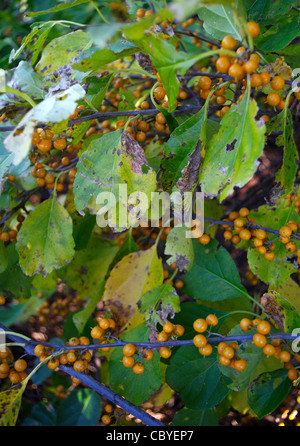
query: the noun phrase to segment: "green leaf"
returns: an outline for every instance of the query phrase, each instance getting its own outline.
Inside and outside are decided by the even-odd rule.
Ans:
[[[123,220],[117,217],[121,214],[116,215],[116,222],[111,221],[112,226],[118,228],[125,229],[136,223],[134,216],[132,221],[129,214],[130,209],[127,200],[128,196],[134,192],[146,194],[148,203],[145,204],[146,209],[143,209],[142,214],[148,210],[151,195],[156,189],[156,175],[154,170],[149,167],[142,148],[129,134],[120,130],[103,135],[100,139],[92,141],[88,150],[83,152],[77,165],[77,172],[74,184],[75,203],[76,209],[80,212],[86,207],[90,198],[93,197],[97,198],[101,192],[110,192],[113,196],[115,201],[116,207],[121,207]],[[122,198],[120,201],[120,186],[126,188],[126,195],[122,194]],[[103,224],[108,223],[106,219]],[[101,209],[100,204],[97,209]]]
[[[32,136],[36,122],[59,122],[69,118],[76,108],[77,102],[80,99],[85,96],[85,91],[80,84],[75,84],[64,91],[57,93],[52,96],[46,98],[30,110],[26,114],[16,127],[14,131],[9,134],[4,141],[4,146],[13,156],[12,160],[10,159],[14,165],[18,165],[21,161],[25,159],[31,147]]]
[[[269,234],[269,240],[274,242],[275,246],[274,253],[275,253],[275,257],[273,261],[266,260],[263,255],[258,252],[255,248],[248,249],[247,256],[250,269],[255,274],[264,282],[273,286],[277,286],[287,280],[293,272],[297,272],[297,266],[292,262],[288,260],[289,254],[284,244],[278,240],[278,236],[275,234]],[[251,211],[250,216],[255,219],[256,223],[265,227],[278,230],[290,220],[294,220],[298,221],[299,217],[293,205],[286,203],[287,200],[283,199],[272,206],[264,205],[259,207],[256,211]],[[298,241],[294,240],[295,244],[299,245]]]
[[[62,66],[67,65],[79,54],[87,50],[93,44],[89,34],[81,30],[78,30],[52,40],[44,49],[40,60],[36,66],[36,71],[44,76],[53,72]]]
[[[178,267],[179,271],[188,271],[192,266],[194,258],[194,252],[192,238],[187,238],[186,235],[187,228],[184,225],[180,227],[180,226],[172,228],[170,232],[167,237],[164,254],[171,257],[167,258],[167,262],[170,266],[174,262],[176,262],[176,266]]]
[[[139,375],[135,375],[131,368],[129,369],[124,367],[121,362],[123,355],[122,348],[115,348],[111,354],[109,361],[110,387],[113,391],[122,396],[135,405],[139,405],[150,398],[153,392],[158,390],[162,383],[162,379],[160,369],[160,357],[158,351],[153,351],[153,359],[150,361],[145,361],[141,360],[145,368],[144,374]],[[122,337],[122,341],[131,342],[137,339],[141,342],[148,342],[149,334],[149,330],[146,326],[146,324],[141,324],[126,332],[126,334]]]
[[[33,49],[32,60],[32,66],[36,61],[38,56],[41,49],[45,42],[48,35],[51,30],[58,22],[48,22],[40,23],[32,27],[32,31],[27,35],[23,38],[22,43],[18,50],[13,49],[10,54],[9,63],[11,63],[16,60],[19,55],[21,54],[24,49],[29,47],[31,43]],[[33,39],[36,39],[33,44],[32,45]]]
[[[24,312],[25,306],[24,304],[13,304],[15,305],[11,305],[7,308],[8,307],[1,307],[0,310],[0,317],[1,323],[8,327],[16,323]]]
[[[87,299],[92,295],[98,296],[98,302],[101,297],[102,282],[106,275],[109,266],[118,250],[118,245],[108,240],[96,236],[92,236],[89,241],[86,248],[75,252],[72,262],[60,271],[61,276],[71,287],[79,293],[82,299]]]
[[[83,59],[79,62],[73,64],[73,68],[79,71],[83,71],[85,72],[89,71],[93,72],[106,65],[117,60],[131,55],[138,51],[139,49],[136,45],[127,41],[123,41],[119,43],[122,48],[121,51],[119,47],[117,52],[112,49],[108,48],[93,52],[93,54]]]
[[[57,411],[57,426],[96,426],[101,414],[101,397],[93,390],[86,388],[75,388],[59,407]]]
[[[8,258],[4,243],[1,240],[0,245],[0,274],[4,271],[5,271],[8,265]]]
[[[96,224],[96,216],[87,213],[84,217],[80,216],[76,213],[77,214],[72,215],[73,219],[73,236],[75,244],[75,250],[80,250],[85,249],[88,243],[91,236],[93,230]]]
[[[179,411],[175,416],[172,422],[172,426],[219,426],[218,418],[215,409],[202,410],[193,410],[185,407]]]
[[[299,158],[297,147],[294,140],[293,131],[293,118],[291,113],[289,109],[282,111],[277,117],[276,121],[280,125],[276,126],[276,130],[282,132],[283,157],[282,165],[280,169],[276,174],[275,180],[282,189],[282,194],[287,195],[292,191],[298,167],[297,163]]]
[[[13,158],[13,154],[9,152],[5,149],[4,144],[3,144],[5,136],[4,132],[0,134],[0,185],[2,190],[2,181],[4,176],[8,171],[8,169],[12,162]],[[0,189],[0,196],[1,194],[2,193]]]
[[[254,99],[249,101],[249,88],[242,101],[237,105],[231,108],[222,118],[219,132],[209,141],[206,153],[200,173],[201,190],[210,197],[216,196],[220,194],[220,202],[233,192],[235,187],[242,187],[247,183],[256,170],[258,164],[257,160],[261,155],[264,147],[265,135],[265,125],[262,119],[256,121],[255,118],[257,111],[257,105]]]
[[[5,295],[11,296],[19,299],[21,297],[28,298],[31,294],[31,285],[32,279],[24,274],[20,267],[19,260],[19,256],[16,250],[16,243],[12,243],[7,246],[6,251],[8,259],[8,263],[7,267],[0,275],[0,291]]]
[[[57,12],[70,8],[81,5],[82,4],[87,3],[91,0],[75,0],[72,2],[65,2],[54,7],[44,10],[36,12],[27,13],[26,15],[29,17],[35,17],[46,14],[51,13]]]
[[[212,408],[221,402],[229,392],[229,386],[230,380],[222,375],[218,367],[218,356],[215,351],[209,357],[203,357],[199,352],[197,348],[193,346],[180,347],[171,357],[169,365],[166,372],[166,379],[168,383],[175,391],[180,393],[186,407],[195,410],[207,410]]]
[[[183,291],[190,296],[203,301],[218,301],[235,298],[249,297],[247,292],[240,282],[239,274],[235,264],[231,256],[224,247],[218,247],[218,241],[212,241],[207,245],[201,245],[197,240],[193,239],[194,255],[194,262],[191,268],[184,277],[184,286]]]
[[[259,49],[265,52],[271,52],[281,50],[283,49],[296,38],[300,35],[299,28],[299,15],[298,11],[292,11],[288,14],[286,14],[279,17],[263,21],[261,27],[261,34],[255,39],[255,43],[258,48]]]
[[[280,369],[274,371],[261,374],[250,384],[248,391],[248,401],[251,408],[256,414],[259,419],[260,419],[274,411],[288,394],[292,386],[292,381],[287,377],[288,369]]]
[[[241,41],[243,36],[241,35],[241,31],[234,19],[234,16],[230,7],[223,4],[214,5],[208,6],[203,7],[198,10],[198,15],[200,19],[204,22],[203,26],[206,32],[212,37],[221,41],[224,36],[229,35],[233,36],[236,40]]]
[[[53,271],[62,267],[72,260],[74,253],[74,242],[72,234],[72,221],[68,213],[62,205],[54,198],[45,201],[38,205],[27,217],[19,233],[16,247],[20,257],[20,265],[25,274],[30,276],[39,273],[45,276]]]

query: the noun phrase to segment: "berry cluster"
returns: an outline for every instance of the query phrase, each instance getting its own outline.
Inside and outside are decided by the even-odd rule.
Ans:
[[[275,243],[269,239],[269,236],[266,230],[262,228],[253,228],[256,224],[255,220],[248,216],[250,211],[246,208],[241,208],[238,213],[235,211],[230,213],[227,219],[224,219],[225,222],[233,222],[234,226],[224,223],[221,228],[225,230],[223,235],[225,240],[231,240],[233,244],[237,244],[242,240],[247,241],[251,240],[255,249],[266,258],[265,259],[270,261],[274,259],[275,255],[274,251],[275,247]],[[293,253],[297,251],[298,260],[300,256],[300,249],[298,254],[296,243],[290,240],[293,234],[297,232],[299,228],[299,224],[293,220],[291,220],[279,229],[279,241],[285,244],[286,249],[289,253]]]
[[[69,349],[62,353],[57,356],[53,356],[54,349],[48,347],[41,344],[37,344],[34,349],[34,352],[37,357],[39,357],[40,362],[42,362],[49,358],[47,362],[47,367],[52,370],[56,369],[61,365],[65,365],[70,364],[76,372],[83,372],[88,369],[88,365],[92,358],[91,352],[87,349]],[[87,346],[91,343],[88,338],[83,336],[79,338],[75,337],[70,338],[67,345],[75,347],[78,346]]]
[[[98,325],[97,325],[91,329],[91,337],[95,340],[100,341],[100,343],[105,344],[109,343],[109,339],[113,329],[115,329],[116,325],[115,321],[111,318],[109,318],[103,317],[105,318],[99,318],[98,323]],[[103,351],[109,351],[110,347],[104,347],[100,349]]]
[[[247,364],[246,360],[242,358],[238,358],[237,354],[238,354],[239,345],[238,343],[233,341],[228,344],[225,342],[220,342],[217,347],[218,352],[219,356],[219,363],[225,366],[228,366],[238,371],[242,371],[246,369],[247,365]]]
[[[24,380],[28,376],[26,372],[27,366],[27,362],[21,358],[14,361],[14,356],[11,351],[7,347],[0,352],[0,379],[4,379],[9,378],[12,385],[18,384]]]
[[[193,324],[194,329],[198,334],[194,336],[193,341],[194,345],[198,348],[200,354],[204,356],[208,356],[212,354],[213,350],[212,345],[207,341],[207,337],[202,334],[207,331],[209,326],[211,327],[215,326],[219,323],[217,316],[213,314],[208,314],[206,319],[200,318],[196,319]]]
[[[298,377],[298,371],[294,366],[292,362],[290,362],[291,358],[291,353],[287,349],[283,348],[282,349],[281,340],[275,338],[269,341],[267,336],[271,333],[271,325],[268,321],[257,318],[251,320],[247,318],[243,318],[240,322],[240,326],[242,330],[246,332],[253,328],[256,332],[253,336],[253,343],[258,347],[263,349],[264,354],[268,357],[273,356],[278,359],[284,363],[284,367],[289,369],[288,376],[292,381]],[[296,354],[295,353],[294,357],[296,361],[300,362],[300,355]]]

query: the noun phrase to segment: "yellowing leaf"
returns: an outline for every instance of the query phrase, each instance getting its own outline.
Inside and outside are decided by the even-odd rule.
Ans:
[[[104,304],[114,313],[117,315],[119,325],[123,326],[131,320],[135,313],[137,303],[142,295],[161,284],[163,280],[163,274],[162,261],[158,257],[156,251],[156,245],[147,250],[134,252],[126,256],[114,266],[106,283],[103,299]]]
[[[300,301],[299,297],[300,289],[299,285],[290,277],[287,281],[275,287],[274,286],[269,289],[271,289],[278,292],[279,293],[287,300],[293,305],[300,315]]]
[[[0,426],[14,426],[16,423],[18,415],[21,402],[21,399],[25,386],[20,387],[22,388],[12,388],[0,393]]]

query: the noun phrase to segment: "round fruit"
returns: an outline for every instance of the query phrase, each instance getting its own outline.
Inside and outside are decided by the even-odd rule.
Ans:
[[[240,326],[243,331],[248,331],[251,326],[252,323],[250,319],[246,318],[242,318],[240,322]]]
[[[170,357],[172,353],[170,348],[166,347],[161,347],[159,350],[160,356],[165,359],[169,358]]]
[[[271,332],[271,327],[270,323],[264,320],[262,320],[257,326],[257,331],[262,334],[265,335],[266,335]]]
[[[237,41],[236,40],[233,36],[229,35],[226,35],[222,40],[221,45],[223,49],[227,49],[233,51],[234,51],[237,45]]]
[[[215,326],[218,324],[218,320],[217,316],[213,314],[209,314],[206,318],[206,321],[208,325]]]
[[[247,27],[252,37],[252,38],[256,38],[260,33],[260,28],[258,23],[253,21],[251,21],[247,23]]]
[[[208,356],[212,353],[213,349],[211,345],[207,343],[207,344],[202,347],[199,348],[199,352],[204,356]]]
[[[133,365],[133,372],[138,375],[143,374],[144,372],[144,365],[140,362],[138,362]]]
[[[123,348],[123,352],[124,356],[129,356],[129,357],[134,355],[136,353],[136,349],[135,345],[134,345],[130,343],[126,344]]]
[[[194,336],[193,341],[194,345],[199,348],[205,346],[207,344],[207,340],[205,336],[201,334],[197,334],[199,335]]]
[[[194,330],[198,332],[198,333],[202,333],[206,331],[208,327],[208,325],[205,319],[200,318],[196,320],[195,320],[193,324],[193,326]]]
[[[265,336],[263,334],[257,333],[253,336],[253,342],[257,347],[262,348],[267,344],[267,340]]]
[[[17,372],[22,372],[26,370],[27,366],[27,362],[23,359],[19,359],[15,362],[14,367]]]

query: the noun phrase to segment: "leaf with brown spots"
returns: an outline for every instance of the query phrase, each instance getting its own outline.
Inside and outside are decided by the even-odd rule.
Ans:
[[[22,388],[12,388],[7,390],[0,393],[0,426],[14,426],[16,423],[20,407],[22,396],[25,386],[20,387]]]
[[[156,191],[156,172],[149,166],[142,147],[127,133],[121,130],[117,130],[106,134],[100,138],[91,142],[88,149],[81,156],[77,166],[77,172],[74,184],[75,204],[76,208],[80,213],[87,205],[89,200],[94,197],[95,198],[102,192],[110,192],[114,196],[116,204],[117,210],[121,207],[126,211],[128,216],[129,207],[126,201],[129,195],[135,192],[146,194],[149,204],[150,202],[151,192]],[[124,201],[119,199],[119,186],[127,186],[127,196]],[[121,230],[129,227],[129,222],[125,228],[122,224]],[[98,210],[102,206],[98,204]]]
[[[206,154],[201,168],[199,181],[203,192],[211,197],[217,196],[219,193],[220,203],[233,192],[235,187],[241,187],[245,185],[256,171],[258,164],[258,159],[261,155],[264,147],[265,135],[265,125],[262,119],[257,120],[255,119],[258,109],[257,105],[254,99],[249,100],[250,89],[248,88],[241,102],[231,108],[222,118],[219,131],[210,140],[208,144]]]

